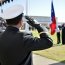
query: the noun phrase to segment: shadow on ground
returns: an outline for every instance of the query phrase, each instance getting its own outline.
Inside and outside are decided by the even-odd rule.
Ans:
[[[65,60],[57,63],[49,64],[50,65],[65,65]]]

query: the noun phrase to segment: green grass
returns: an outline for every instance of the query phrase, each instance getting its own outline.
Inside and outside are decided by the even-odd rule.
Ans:
[[[63,44],[62,46],[58,46],[52,47],[48,49],[39,51],[34,51],[33,53],[46,57],[54,60],[61,61],[59,62],[65,61],[65,46]]]
[[[50,35],[49,33],[49,35],[53,40],[53,42],[54,46],[48,49],[39,51],[34,51],[33,53],[43,56],[48,58],[62,62],[64,62],[65,64],[65,45],[60,45],[62,44],[61,42],[58,46],[57,44],[57,40],[56,33],[54,35]],[[33,31],[33,36],[36,37],[38,36],[39,38],[38,33],[37,31]]]

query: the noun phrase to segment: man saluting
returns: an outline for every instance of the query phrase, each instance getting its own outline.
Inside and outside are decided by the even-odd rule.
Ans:
[[[52,47],[53,43],[50,37],[48,36],[44,27],[43,28],[39,25],[41,24],[36,24],[35,21],[27,16],[24,17],[29,21],[27,21],[30,26],[31,24],[31,26],[36,28],[38,30],[40,38],[34,38],[31,34],[24,32],[20,32],[19,29],[22,25],[23,23],[23,9],[22,5],[18,4],[11,3],[13,4],[11,6],[7,6],[9,7],[3,11],[3,13],[1,17],[5,19],[6,19],[7,27],[5,31],[0,35],[0,64],[3,65],[32,65],[32,56],[31,52],[37,50],[41,50],[46,49]]]

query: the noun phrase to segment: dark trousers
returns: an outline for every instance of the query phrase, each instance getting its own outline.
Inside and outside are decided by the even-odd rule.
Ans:
[[[65,42],[65,32],[62,32],[62,43],[64,46]]]
[[[57,32],[57,44],[61,43],[60,42],[60,32]]]

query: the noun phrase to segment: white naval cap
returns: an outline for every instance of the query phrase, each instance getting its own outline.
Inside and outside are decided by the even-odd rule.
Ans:
[[[20,3],[12,2],[10,3],[4,3],[4,5],[2,5],[2,8],[3,12],[0,12],[0,17],[2,17],[4,19],[11,19],[16,17],[23,13],[23,7]],[[1,6],[0,8],[1,10]]]

